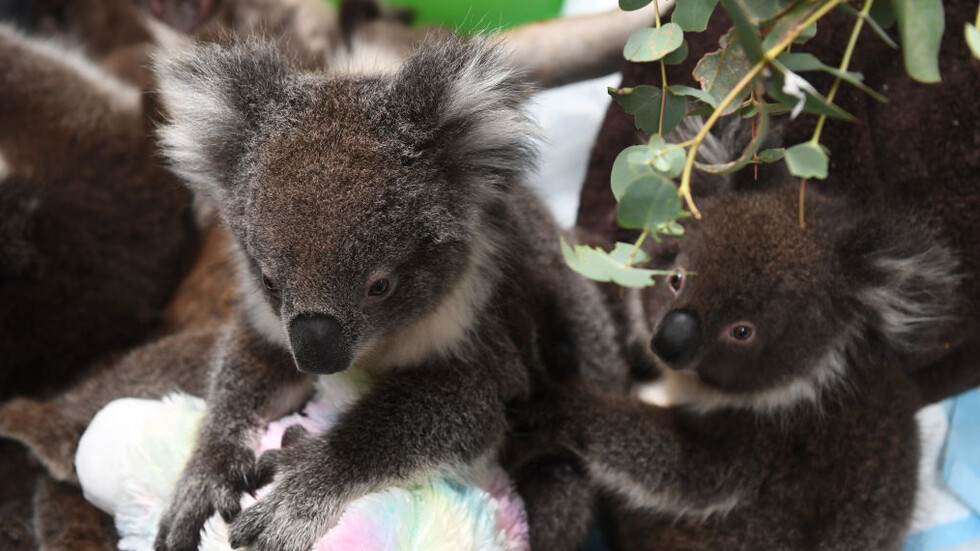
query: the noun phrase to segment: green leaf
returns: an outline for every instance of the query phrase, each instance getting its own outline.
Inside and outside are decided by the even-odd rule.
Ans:
[[[736,159],[727,163],[715,164],[705,164],[697,162],[695,164],[699,169],[707,173],[718,174],[728,173],[736,171],[753,161],[753,158],[767,136],[769,125],[769,118],[767,110],[763,108],[759,109],[758,121],[755,136],[747,145],[740,156]]]
[[[676,5],[673,13],[671,17],[671,21],[678,24],[684,31],[699,32],[706,30],[708,21],[719,0],[676,0]]]
[[[737,41],[742,47],[747,56],[748,60],[753,64],[759,61],[764,55],[761,38],[758,30],[754,24],[749,20],[749,15],[742,4],[736,0],[720,0],[723,7],[727,12],[733,22]]]
[[[622,10],[627,11],[632,11],[637,10],[644,7],[649,4],[653,0],[619,0],[619,5]]]
[[[563,257],[567,265],[573,270],[588,278],[602,282],[613,282],[622,286],[638,288],[654,285],[653,277],[659,275],[668,275],[668,271],[642,269],[626,266],[626,260],[633,245],[618,242],[612,254],[597,248],[583,245],[575,245],[574,248],[561,237],[560,244]]]
[[[806,53],[793,53],[785,52],[777,57],[777,61],[783,64],[787,69],[798,72],[813,71],[817,70],[826,72],[860,89],[881,103],[887,103],[888,99],[884,96],[866,85],[863,81],[863,77],[860,73],[843,71],[838,68],[829,66],[825,64],[812,54]]]
[[[894,11],[886,1],[879,1],[872,5],[871,13],[865,18],[862,13],[846,4],[840,4],[837,8],[857,18],[862,18],[877,35],[891,48],[898,49],[898,45],[888,34],[883,27],[887,27],[894,23]],[[877,10],[879,13],[876,17],[876,9],[882,6],[888,6],[882,10]],[[882,23],[883,20],[887,21],[887,24]]]
[[[713,107],[717,107],[717,99],[706,91],[682,85],[674,85],[670,87],[671,92],[679,96],[683,96],[692,97]]]
[[[627,60],[637,62],[650,62],[659,60],[680,47],[683,41],[683,31],[680,26],[675,23],[668,23],[659,28],[645,28],[632,32],[624,48],[624,56]]]
[[[679,48],[664,57],[663,60],[667,65],[677,65],[685,61],[689,54],[689,47],[688,43],[685,39]]]
[[[803,111],[810,114],[823,115],[852,122],[855,118],[838,106],[830,102],[823,96],[811,90],[804,91],[801,89],[799,93],[803,93]],[[785,91],[784,87],[785,83],[783,74],[777,72],[766,84],[768,94],[778,102],[787,106],[797,106],[800,98]],[[774,60],[774,66],[786,68]]]
[[[767,50],[772,48],[778,43],[783,40],[801,24],[808,17],[813,13],[815,6],[811,3],[805,2],[790,10],[784,15],[775,21],[771,29],[763,41],[763,48]],[[805,29],[794,39],[794,43],[804,43],[815,35],[816,31],[816,25],[814,24]]]
[[[965,31],[966,41],[971,51],[976,58],[980,59],[980,32],[973,24],[967,23],[965,27]]]
[[[819,145],[812,142],[805,142],[791,147],[785,150],[785,160],[791,174],[798,177],[823,179],[827,178],[829,160],[825,151]]]
[[[719,50],[706,55],[697,64],[693,72],[694,79],[699,82],[702,89],[715,98],[714,106],[719,103],[752,68],[752,64],[748,60],[742,48],[736,44],[726,44]],[[744,99],[748,96],[751,85],[742,90],[738,98],[730,104],[723,114],[727,115],[737,110]]]
[[[677,187],[673,182],[660,178],[648,177],[639,179],[627,188],[620,199],[616,212],[617,220],[621,227],[628,229],[641,229],[651,232],[656,233],[660,227],[685,216]]]
[[[785,156],[785,148],[773,148],[771,149],[767,149],[759,152],[757,156],[757,160],[762,163],[771,163],[783,159]]]
[[[610,258],[616,262],[626,265],[628,263],[633,266],[647,262],[652,259],[646,252],[641,249],[637,249],[631,263],[630,262],[630,257],[634,252],[635,248],[633,244],[621,242],[617,242],[613,250],[608,253]]]
[[[870,9],[869,18],[882,28],[889,28],[895,24],[897,17],[895,7],[892,0],[877,0]]]
[[[666,100],[662,99],[661,89],[646,85],[642,85],[634,88],[614,89],[610,90],[613,100],[620,105],[630,114],[634,116],[635,126],[647,134],[651,135],[660,133],[660,117],[661,103],[664,102],[665,112],[663,127],[663,133],[673,130],[685,114],[686,103],[682,97],[668,91]]]
[[[926,83],[935,83],[941,80],[938,63],[939,51],[945,21],[942,0],[894,0],[895,9],[907,73],[914,79]]]
[[[670,179],[679,176],[683,168],[685,157],[684,149],[666,143],[661,136],[654,136],[647,145],[640,145],[628,147],[619,154],[614,162],[610,178],[612,191],[617,201],[621,200],[623,194],[627,188],[637,181],[644,178],[658,178],[669,184],[673,185]]]
[[[781,14],[794,4],[800,0],[740,0],[747,14],[757,23],[770,20]]]

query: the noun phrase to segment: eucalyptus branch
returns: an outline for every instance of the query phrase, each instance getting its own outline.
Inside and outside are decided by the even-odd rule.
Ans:
[[[856,19],[839,68],[841,73],[847,72],[860,33],[873,5],[874,0],[865,0],[864,6]],[[806,178],[801,178],[799,187],[798,208],[798,223],[800,228],[805,228],[805,214]],[[826,114],[819,117],[810,141],[819,146],[819,140],[827,118]],[[839,75],[834,81],[827,95],[827,102],[832,103],[843,80]]]
[[[771,48],[763,53],[762,57],[719,103],[712,114],[692,141],[683,169],[682,177],[678,192],[684,199],[692,215],[698,219],[702,217],[695,205],[691,193],[691,176],[695,161],[697,150],[707,137],[711,129],[726,110],[773,60],[786,50],[801,33],[846,0],[831,0],[815,11],[803,21],[791,29],[783,39]]]
[[[658,125],[658,134],[663,135],[663,123],[665,116],[666,104],[666,100],[668,89],[665,65],[664,59],[662,57],[659,61],[662,83],[660,113],[660,117]],[[655,27],[659,29],[661,26],[660,9],[659,0],[654,0],[655,16]]]
[[[865,0],[865,3],[854,25],[839,68],[842,73],[847,71],[855,48],[858,37],[874,3],[874,0]],[[810,141],[818,145],[821,133],[827,117],[825,114],[820,116],[817,122],[813,136]],[[843,80],[838,76],[833,83],[827,95],[827,102],[832,103]]]

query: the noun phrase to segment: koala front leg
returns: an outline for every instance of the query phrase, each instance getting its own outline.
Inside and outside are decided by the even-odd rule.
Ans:
[[[156,551],[195,551],[198,547],[201,529],[208,518],[217,510],[228,521],[239,513],[241,493],[254,489],[255,459],[253,446],[260,428],[267,422],[299,406],[308,395],[312,380],[297,371],[287,351],[263,340],[241,321],[231,323],[216,345],[207,400],[207,412],[190,459],[182,474],[168,509],[161,520],[155,544]]]
[[[583,385],[570,388],[557,400],[556,411],[566,443],[583,458],[591,479],[601,487],[620,495],[633,505],[674,514],[706,514],[723,511],[750,497],[764,479],[767,465],[778,451],[778,445],[766,423],[749,412],[726,412],[703,414],[677,409],[665,409],[645,404],[633,398],[605,393]],[[763,435],[770,437],[763,444]]]
[[[486,365],[451,365],[447,362],[394,373],[351,408],[328,434],[318,437],[307,437],[280,450],[275,489],[245,512],[231,525],[231,545],[235,548],[248,545],[252,551],[306,551],[333,525],[350,502],[366,494],[429,474],[459,471],[491,452],[502,440],[506,425],[504,407],[497,382]]]

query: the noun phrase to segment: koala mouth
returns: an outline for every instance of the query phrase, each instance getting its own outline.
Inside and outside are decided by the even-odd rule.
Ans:
[[[341,324],[331,315],[299,315],[289,325],[289,339],[294,360],[298,369],[304,373],[315,374],[333,374],[346,370],[351,362],[351,351],[342,333]]]

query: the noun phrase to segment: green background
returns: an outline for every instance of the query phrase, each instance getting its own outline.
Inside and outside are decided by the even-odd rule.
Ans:
[[[450,26],[463,33],[470,33],[480,31],[490,31],[557,16],[564,0],[385,0],[390,5],[412,8],[417,14],[416,22],[421,24],[432,23]],[[339,0],[331,0],[335,3]]]

